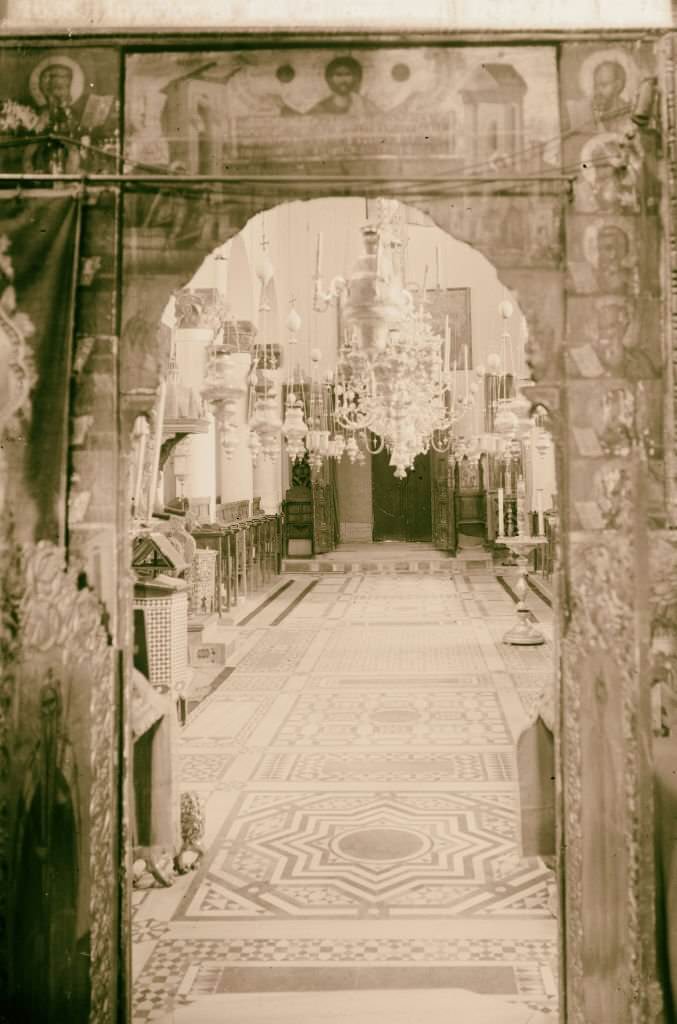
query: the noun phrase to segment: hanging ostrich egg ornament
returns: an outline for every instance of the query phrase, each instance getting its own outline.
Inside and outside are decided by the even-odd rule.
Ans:
[[[499,304],[499,311],[501,316],[504,320],[508,320],[512,316],[514,307],[512,303],[506,299]]]
[[[268,285],[274,276],[274,268],[272,263],[267,254],[264,254],[261,259],[257,267],[256,274],[264,288]]]
[[[297,334],[302,326],[302,320],[296,309],[292,307],[288,315],[286,322],[286,327],[291,334]]]

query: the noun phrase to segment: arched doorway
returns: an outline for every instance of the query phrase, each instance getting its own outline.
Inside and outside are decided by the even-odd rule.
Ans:
[[[571,604],[569,586],[585,587],[574,571],[572,559],[581,556],[577,546],[573,554],[570,546],[572,530],[584,522],[579,517],[585,514],[579,493],[574,499],[569,483],[575,474],[568,430],[569,404],[563,402],[560,387],[563,375],[561,341],[565,300],[563,266],[566,259],[574,276],[574,291],[582,296],[597,294],[598,283],[591,284],[589,291],[578,269],[595,257],[591,250],[581,256],[576,239],[582,240],[581,230],[585,225],[574,220],[568,224],[573,233],[566,247],[562,246],[561,225],[569,215],[564,199],[566,189],[558,183],[557,173],[546,173],[542,179],[527,167],[519,168],[518,175],[530,180],[529,185],[522,179],[512,194],[502,194],[495,181],[502,173],[492,166],[491,175],[495,184],[470,187],[465,183],[457,182],[444,188],[427,181],[425,189],[403,183],[403,168],[399,167],[400,183],[396,186],[378,187],[379,193],[403,197],[403,187],[419,193],[414,201],[444,227],[450,228],[456,236],[472,242],[488,254],[493,263],[499,267],[502,281],[517,292],[535,341],[529,358],[533,374],[541,386],[532,391],[533,400],[549,410],[557,432],[562,492],[578,504],[563,526],[561,551],[562,583],[558,605],[562,636],[566,634],[582,606]],[[581,866],[596,857],[591,844],[574,824],[580,816],[572,809],[569,817],[559,816],[561,848],[567,850],[562,875],[567,912],[566,973],[570,1013],[585,1012],[582,1008],[591,997],[584,993],[579,982],[584,973],[583,958],[589,956],[576,936],[590,932],[591,922],[587,922],[587,905],[582,898]],[[602,796],[588,789],[586,796],[574,785],[585,747],[592,756],[591,737],[582,736],[576,727],[580,695],[580,684],[573,682],[576,671],[571,666],[580,666],[580,654],[572,643],[562,647],[563,679],[568,681],[559,690],[559,723],[567,721],[570,740],[558,749],[558,777],[561,794],[567,793],[567,805],[570,809],[590,800],[596,806]],[[647,810],[650,792],[646,771],[635,760],[638,770],[630,784],[640,805]],[[643,685],[639,670],[627,681],[630,705],[637,701]],[[635,578],[639,564],[633,561],[634,569],[627,564],[617,582],[623,593],[629,580]],[[143,235],[137,231],[133,257],[139,270],[144,264]],[[642,513],[633,496],[627,508],[633,507],[632,530],[642,532]],[[643,948],[651,961],[650,939],[635,930],[633,941],[637,949]],[[517,242],[517,224],[525,222],[526,217],[529,242],[524,250]],[[553,80],[553,98],[561,87],[573,104],[577,88]],[[582,53],[572,51],[565,54],[572,68],[579,66]],[[492,155],[481,148],[478,135],[479,148],[472,151],[485,160],[484,167],[491,165]],[[334,187],[340,192],[346,188],[345,169],[341,168]],[[623,604],[631,620],[630,610],[641,597],[631,598],[627,592]],[[518,76],[510,81],[516,97],[524,91]],[[350,179],[350,190],[356,193],[361,190],[357,172]],[[252,206],[270,205],[272,201],[259,194]],[[312,197],[314,186],[307,182],[302,186],[305,197]],[[294,76],[285,71],[281,80],[291,81],[295,78],[294,61],[289,61]],[[636,495],[631,473],[624,476],[625,484]],[[643,893],[637,897],[649,912],[650,899]],[[600,483],[606,469],[600,464],[594,468]],[[622,890],[632,884],[623,867]],[[596,980],[603,991],[605,985],[602,975],[593,970]],[[576,375],[572,374],[571,393],[586,390],[573,383]],[[657,232],[657,221],[649,219],[649,230]],[[177,284],[185,281],[185,274],[173,277]],[[582,650],[592,642],[592,635],[582,642]],[[618,743],[625,749],[626,741],[619,734]],[[587,875],[585,885],[590,889],[592,875]],[[608,941],[615,948],[616,940],[609,934]],[[244,215],[241,206],[234,220]],[[135,305],[132,281],[131,308]],[[532,217],[534,201],[539,213]],[[473,106],[473,97],[468,93],[468,103]],[[284,188],[279,176],[277,189]],[[628,840],[628,851],[636,841]],[[614,1006],[616,996],[608,994]],[[589,541],[595,546],[599,539],[594,538]],[[224,231],[217,231],[217,236],[223,237]],[[486,138],[492,138],[493,127]],[[326,182],[322,190],[327,195]],[[483,112],[477,107],[478,117]],[[617,720],[613,728],[621,725]]]
[[[336,278],[341,271],[346,278],[350,278],[350,264],[359,252],[359,227],[363,224],[365,213],[364,200],[318,200],[302,204],[294,204],[291,210],[287,210],[284,205],[272,208],[265,213],[254,218],[249,223],[238,240],[217,248],[212,256],[191,283],[186,282],[190,287],[189,291],[179,293],[180,307],[179,316],[183,318],[183,325],[173,338],[175,354],[172,358],[190,372],[194,366],[203,365],[196,349],[200,324],[192,319],[192,307],[184,298],[191,294],[198,300],[206,291],[208,286],[213,286],[216,282],[213,274],[218,274],[221,282],[225,281],[222,299],[224,304],[233,303],[231,311],[233,324],[241,325],[256,320],[258,313],[263,312],[258,322],[258,326],[265,336],[264,340],[266,344],[274,341],[276,337],[280,344],[279,360],[282,374],[286,369],[285,362],[290,356],[290,351],[293,346],[288,345],[283,331],[274,336],[268,333],[267,320],[277,304],[280,323],[284,325],[288,306],[287,301],[288,296],[294,294],[295,306],[302,320],[308,325],[308,339],[303,338],[304,331],[302,327],[299,332],[309,352],[313,343],[318,348],[321,344],[327,352],[332,351],[336,357],[336,343],[332,345],[330,336],[334,329],[334,317],[327,318],[327,331],[321,331],[319,322],[320,316],[313,316],[312,304],[313,266],[315,258],[315,248],[314,241],[319,223],[323,225],[325,247],[331,252],[336,252],[340,247],[338,240],[331,232],[331,224],[341,224],[340,234],[343,234],[343,225],[353,218],[355,230],[355,238],[350,242],[354,247],[354,253],[348,255],[349,267],[344,266],[343,259],[337,257],[334,264],[327,267],[327,277]],[[370,815],[369,821],[373,827],[369,830],[361,826],[357,819],[350,835],[345,837],[346,849],[352,849],[350,843],[354,840],[349,836],[354,836],[355,850],[348,859],[342,856],[343,847],[340,842],[338,848],[334,842],[330,852],[337,862],[338,879],[341,886],[351,886],[353,882],[348,867],[352,865],[361,865],[361,870],[370,871],[368,859],[362,863],[359,857],[366,856],[371,848],[369,844],[377,839],[395,843],[395,850],[399,850],[399,844],[410,843],[413,852],[419,851],[420,836],[411,817],[413,799],[425,801],[426,797],[424,781],[413,770],[408,780],[409,799],[394,810],[389,810],[378,802],[386,799],[379,789],[372,794],[374,806],[363,812]],[[395,692],[388,694],[387,687],[379,699],[385,702],[382,707],[374,702],[374,698],[364,694],[368,713],[375,724],[377,742],[384,744],[388,737],[388,729],[393,730],[393,723],[416,721],[429,715],[433,717],[437,714],[443,717],[449,708],[449,700],[440,689],[436,694],[428,693],[427,698],[430,702],[430,706],[408,706]],[[263,251],[274,266],[279,256],[280,247],[286,253],[286,243],[290,236],[294,238],[301,237],[304,241],[304,247],[298,251],[293,259],[284,261],[279,272],[275,277],[275,299],[273,299],[272,286],[273,277],[269,281],[260,280],[258,290],[267,296],[265,304],[261,303],[256,286],[256,273],[260,258],[259,253]],[[497,343],[501,319],[497,307],[486,315],[485,329],[477,341],[477,346],[473,348],[472,337],[465,339],[470,346],[469,362],[473,364],[485,362],[493,352],[493,346]],[[424,251],[420,263],[420,275],[412,274],[423,277],[427,260],[432,263],[435,257],[435,239],[438,233],[426,217],[422,217],[413,207],[410,213],[416,222],[420,222],[420,230],[433,240],[427,248],[421,243],[421,247]],[[277,900],[283,898],[288,902],[284,905],[294,908],[287,912],[298,916],[302,922],[309,909],[304,910],[294,904],[294,887],[282,885],[279,892],[264,892],[267,883],[262,888],[260,884],[258,898],[264,905],[266,899]],[[479,985],[482,992],[493,1006],[493,998],[502,998],[497,989],[487,988],[488,979],[479,977],[481,970],[478,965],[473,965],[468,976],[471,987]],[[247,915],[255,912],[242,903],[238,910],[234,905],[229,912],[232,918],[230,930],[242,927],[242,920],[246,921]],[[428,586],[428,598],[424,599],[436,602],[430,605],[431,610],[439,608],[439,603],[446,597],[450,599],[452,595],[445,592],[444,587],[435,591],[434,582],[431,591],[428,584],[422,580],[421,584],[423,591]],[[435,887],[439,888],[439,879],[433,879],[428,885],[429,893],[428,912],[439,915],[444,912],[444,904],[435,902]],[[222,468],[222,481],[228,480],[229,486],[233,486],[237,473],[238,464],[233,456],[230,462],[224,464]],[[542,866],[532,865],[530,869],[535,873],[530,883],[524,882],[520,884],[531,884],[535,887],[541,886],[544,890],[546,874]],[[315,977],[320,973],[321,963],[310,953],[306,967],[309,979]],[[399,595],[400,618],[407,614],[416,618],[416,612],[406,610],[411,607],[411,595],[406,599]],[[399,912],[409,917],[419,905],[420,901],[413,891],[408,898],[412,901],[409,905],[410,909],[408,914],[406,910],[407,903],[403,902]],[[348,783],[349,778],[340,768],[335,768],[334,784],[337,794],[339,785]],[[351,992],[345,978],[341,976],[337,965],[333,964],[335,979],[334,984],[340,985],[344,992]],[[404,954],[399,969],[411,971],[411,978],[417,977],[411,957]],[[346,695],[341,696],[336,690],[326,696],[339,702],[334,713],[340,716],[342,709],[341,701],[346,702]],[[462,972],[454,973],[456,967],[446,976],[439,966],[437,972],[438,979],[447,978],[462,981],[463,977]],[[392,971],[385,971],[379,982],[382,986],[391,986],[397,975]],[[194,894],[192,882],[190,892],[184,901],[186,905],[197,906],[203,897]],[[251,255],[247,273],[240,263],[238,253],[243,253],[242,245]],[[461,915],[455,920],[455,930],[459,937],[463,936],[463,928],[466,923],[471,930],[472,924],[463,920]],[[553,670],[552,662],[547,660],[553,656],[551,651],[548,647],[548,653],[540,657],[540,662],[547,666],[546,671],[549,676]],[[365,679],[352,679],[353,695],[360,693],[359,686],[366,687]],[[420,687],[429,686],[428,676],[429,670],[424,669],[421,661],[422,678],[418,681]],[[390,911],[382,906],[370,892],[370,897],[376,901],[372,909],[384,914],[388,917]],[[545,944],[550,950],[554,944],[554,922],[550,920],[550,934]],[[254,477],[241,477],[245,487],[252,487],[259,467],[254,468]],[[441,301],[445,290],[430,288],[430,302],[436,294],[437,300]],[[312,909],[315,921],[319,919],[322,912],[322,903],[318,902]],[[223,921],[223,912],[215,912],[212,921],[212,929],[216,929],[218,921]],[[152,970],[152,962],[149,968],[140,968],[138,985],[143,993],[143,982],[145,969]],[[494,275],[497,300],[504,297],[505,291],[497,282]],[[449,452],[441,451],[437,453],[444,462],[445,472],[448,467]],[[331,888],[333,877],[328,865],[325,871],[327,885]],[[268,914],[276,920],[278,928],[283,928],[282,915],[277,919],[274,912],[269,909]],[[247,496],[243,493],[232,491],[227,497],[237,500]],[[396,669],[394,682],[400,689],[404,680],[400,679],[401,672]],[[407,654],[403,649],[402,658],[403,664],[411,664],[412,653]],[[515,872],[507,864],[500,869],[506,872],[506,881]],[[303,885],[310,885],[306,876],[298,885],[296,891],[303,892]],[[451,888],[458,885],[458,879],[452,880],[453,871],[449,870],[449,883]],[[202,925],[197,923],[202,913],[194,910],[196,932]],[[202,341],[203,348],[209,343],[209,332],[203,332]],[[412,637],[412,644],[418,643],[418,626],[427,629],[425,622],[417,624],[416,640]],[[290,799],[294,789],[287,791],[280,787],[279,792],[280,796],[286,792],[286,799]],[[333,934],[333,923],[330,917],[324,928]],[[340,895],[336,891],[333,896],[334,907],[340,904]],[[483,875],[479,868],[473,884],[479,889],[478,880]],[[340,838],[342,834],[338,824],[332,824],[332,828]],[[413,743],[420,743],[421,732],[416,732],[413,737]],[[403,921],[399,931],[410,929],[411,925]],[[314,218],[310,232],[305,226],[309,218]],[[429,823],[422,827],[424,835],[433,826]],[[280,472],[280,485],[285,467],[279,467],[274,473]],[[419,938],[423,935],[424,926],[422,921],[419,925]],[[484,409],[478,407],[477,418],[479,422],[481,412],[484,418]],[[495,696],[487,694],[486,699],[493,705]],[[541,933],[545,932],[546,924],[544,920],[540,922]],[[378,815],[385,816],[387,836],[384,831],[385,826]],[[397,755],[397,748],[389,752],[391,759]],[[322,842],[318,837],[312,836],[312,844]],[[519,311],[515,310],[516,323],[519,329]],[[219,304],[213,295],[209,301],[215,306]],[[321,586],[314,593],[321,599],[322,593]],[[485,288],[480,301],[486,301],[487,293]],[[261,237],[265,238],[265,250],[261,249]],[[429,478],[427,492],[430,501],[431,490]],[[454,685],[462,687],[462,679],[457,679]],[[408,879],[401,884],[412,886],[412,880]],[[394,480],[392,467],[387,465],[388,471]],[[255,681],[247,678],[244,681],[254,686]],[[482,316],[478,313],[476,319],[482,325]],[[488,497],[482,492],[482,501],[486,503]],[[433,993],[428,993],[432,1009]],[[367,613],[373,617],[378,611],[372,610]],[[455,271],[452,266],[449,273],[452,279]],[[238,681],[237,671],[233,677],[235,685]],[[485,263],[484,257],[478,256],[478,262]],[[331,728],[327,718],[323,727]],[[436,873],[441,872],[441,865],[434,868]],[[283,492],[281,487],[277,494],[279,500]],[[349,475],[351,467],[349,463],[345,468]],[[389,743],[391,748],[395,738],[391,736]],[[145,903],[152,906],[152,899],[148,898]],[[443,630],[438,635],[438,642],[441,642]],[[537,912],[545,914],[548,912],[542,908]],[[185,914],[185,909],[177,912],[180,916]],[[507,967],[507,974],[513,971],[513,967]],[[281,226],[284,230],[278,233],[277,225]],[[424,695],[419,695],[417,699],[421,703]],[[523,929],[528,927],[526,920],[522,924]],[[419,751],[416,756],[422,761],[422,756]],[[295,983],[300,985],[297,972]],[[245,438],[241,437],[240,442],[245,445]],[[270,982],[272,986],[274,976],[270,975]],[[451,895],[447,892],[447,899],[451,901]],[[306,240],[309,235],[311,240],[309,245]],[[182,354],[182,344],[187,350]],[[198,486],[198,496],[203,492]],[[440,611],[435,611],[431,614],[439,615]],[[132,471],[131,478],[135,478],[136,474]],[[510,814],[515,812],[512,804]],[[448,612],[451,605],[447,600]],[[269,308],[262,310],[262,304]],[[315,879],[310,870],[311,880]],[[434,709],[439,702],[439,710]],[[459,247],[463,252],[466,246]],[[428,626],[433,627],[432,619]],[[382,809],[377,813],[376,806]],[[453,917],[451,909],[447,912]],[[228,288],[228,279],[232,287]],[[374,475],[372,462],[372,480]],[[395,632],[401,631],[395,626]],[[514,801],[514,792],[510,799]],[[378,821],[382,824],[377,829]],[[419,836],[414,843],[414,836]],[[453,999],[460,998],[454,994]],[[194,723],[191,729],[197,728]],[[228,789],[225,782],[224,790]],[[430,942],[429,934],[426,941]],[[506,794],[502,799],[508,799]],[[454,260],[454,267],[458,265]],[[287,474],[291,470],[287,467]],[[401,725],[400,730],[406,727]]]

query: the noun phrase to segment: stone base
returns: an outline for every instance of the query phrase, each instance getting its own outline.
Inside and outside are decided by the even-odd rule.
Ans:
[[[535,627],[527,617],[527,614],[520,614],[517,622],[507,631],[503,637],[503,643],[506,644],[524,646],[533,646],[540,645],[545,643],[545,638],[541,632]]]

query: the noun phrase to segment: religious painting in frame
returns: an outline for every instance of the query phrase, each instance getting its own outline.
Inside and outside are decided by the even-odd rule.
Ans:
[[[188,174],[267,173],[380,174],[397,178],[405,174],[450,175],[546,173],[560,169],[558,89],[555,46],[509,47],[312,48],[130,54],[126,63],[125,156],[131,170],[136,163]]]
[[[111,47],[27,48],[7,48],[0,49],[0,157],[1,172],[40,173],[97,173],[115,171],[119,145],[119,104],[120,78],[118,53]]]
[[[455,363],[460,370],[464,367],[464,349],[467,345],[467,368],[472,369],[471,294],[469,287],[438,289],[427,291],[424,302],[424,309],[431,317],[432,331],[444,338],[445,324],[448,319],[450,343],[450,367]]]
[[[628,43],[617,41],[606,43],[573,43],[562,46],[560,62],[562,117],[565,165],[570,166],[583,158],[582,148],[594,137],[600,145],[612,146],[623,137],[636,95],[644,78],[655,74],[655,47],[650,43],[638,40]]]

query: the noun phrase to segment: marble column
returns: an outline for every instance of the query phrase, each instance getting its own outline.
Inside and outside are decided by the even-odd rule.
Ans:
[[[235,418],[237,433],[237,446],[231,457],[227,458],[218,440],[218,489],[221,503],[226,504],[231,502],[247,500],[251,502],[253,497],[253,470],[251,456],[247,442],[248,438],[247,417],[247,394],[246,385],[251,363],[250,353],[234,353],[230,357],[235,368],[236,378],[245,388],[243,395],[237,400],[237,412]]]
[[[217,489],[215,447],[218,442],[212,415],[208,413],[204,416],[210,422],[207,433],[191,435],[184,443],[188,458],[187,474],[184,483],[184,497],[209,503],[209,520],[214,521]],[[211,328],[176,329],[175,336],[177,366],[181,383],[199,395],[203,383],[206,366],[207,348],[214,336]]]
[[[256,465],[253,470],[253,495],[261,498],[261,508],[268,513],[275,513],[279,511],[283,493],[282,486],[283,482],[282,477],[283,447],[281,434],[278,459],[274,460],[265,459],[263,454],[259,454]],[[283,417],[282,398],[281,394],[282,388],[282,371],[267,371],[267,373],[274,381],[278,394],[278,412],[282,421]]]

